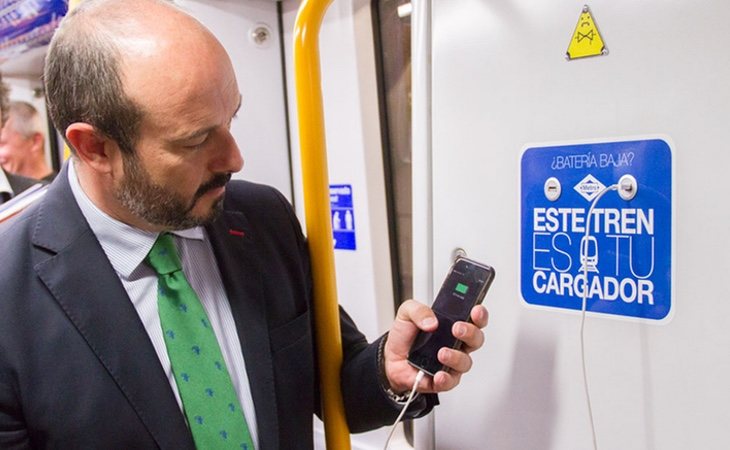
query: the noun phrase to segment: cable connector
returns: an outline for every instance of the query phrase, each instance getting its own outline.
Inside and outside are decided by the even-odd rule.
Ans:
[[[399,415],[392,426],[391,430],[385,443],[384,450],[388,449],[390,442],[394,434],[396,427],[403,417],[408,407],[412,401],[416,393],[417,388],[420,382],[424,378],[425,374],[424,370],[419,370],[415,378],[415,380],[409,395]]]
[[[626,174],[619,178],[619,182],[617,183],[618,189],[618,193],[621,198],[626,201],[630,201],[636,196],[638,189],[638,185],[637,180],[631,174]]]

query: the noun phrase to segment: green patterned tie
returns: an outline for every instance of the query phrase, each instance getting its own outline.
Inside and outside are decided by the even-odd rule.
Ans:
[[[196,294],[185,277],[173,238],[170,234],[164,233],[158,237],[145,261],[158,273],[158,306],[162,329],[170,361],[183,406],[197,449],[202,450],[225,449],[254,450],[253,443],[215,334],[211,326],[206,313]]]

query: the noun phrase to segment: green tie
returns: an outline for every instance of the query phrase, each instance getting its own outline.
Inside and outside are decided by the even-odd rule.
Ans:
[[[158,273],[158,309],[167,350],[185,414],[195,442],[196,448],[200,450],[227,449],[254,450],[253,443],[215,334],[211,326],[206,313],[196,294],[185,277],[173,238],[170,234],[164,233],[158,237],[145,261]]]

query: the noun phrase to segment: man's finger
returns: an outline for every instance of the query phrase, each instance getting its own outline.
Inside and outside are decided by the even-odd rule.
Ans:
[[[484,342],[484,335],[481,329],[473,324],[465,322],[456,322],[452,328],[453,335],[458,339],[463,342],[463,348],[466,353],[473,351],[481,347]]]
[[[439,362],[450,368],[452,372],[467,373],[471,368],[473,363],[471,357],[464,352],[445,347],[439,350],[438,357]]]
[[[434,313],[428,306],[413,300],[407,300],[406,302],[402,303],[397,312],[396,321],[400,321],[413,323],[420,329],[424,331],[432,331],[436,329],[438,322]]]
[[[386,344],[386,355],[391,352],[401,358],[405,358],[420,329],[427,331],[433,331],[437,326],[437,321],[431,309],[425,305],[412,300],[406,300],[398,309],[395,320],[391,326],[387,343]]]
[[[477,305],[472,308],[470,316],[473,323],[479,328],[484,328],[487,326],[489,317],[488,310],[482,305]]]
[[[432,382],[432,388],[434,392],[445,392],[451,390],[459,384],[462,373],[456,372],[438,371],[434,376]]]

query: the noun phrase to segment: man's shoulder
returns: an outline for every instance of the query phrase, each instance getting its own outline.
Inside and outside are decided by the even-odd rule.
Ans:
[[[225,204],[226,208],[242,211],[260,210],[267,211],[272,209],[291,209],[291,205],[281,192],[275,188],[271,186],[243,180],[234,180],[229,183],[226,188],[226,195]]]
[[[292,205],[286,197],[278,190],[271,186],[247,181],[237,180],[229,183],[226,189],[226,198],[224,204],[224,209],[230,212],[243,214],[246,218],[247,222],[264,234],[275,234],[288,230],[295,233],[298,238],[302,237],[301,227]]]
[[[6,176],[11,187],[16,195],[25,190],[36,184],[47,184],[47,181],[39,180],[7,172],[5,172]]]
[[[52,172],[45,176],[39,180],[45,183],[51,183],[55,178],[58,174],[58,172],[54,171],[52,171]]]
[[[22,242],[28,242],[32,234],[38,207],[37,201],[36,204],[31,205],[27,208],[16,215],[0,223],[0,254],[7,255]]]

